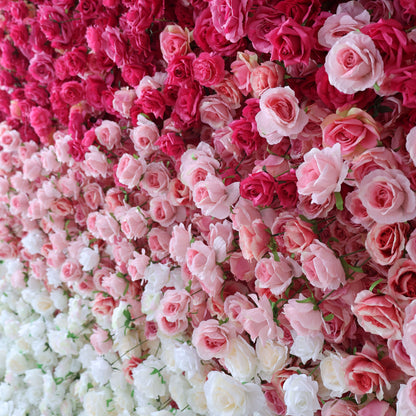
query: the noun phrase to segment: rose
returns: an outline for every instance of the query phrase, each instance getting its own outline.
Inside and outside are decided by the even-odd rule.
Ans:
[[[165,197],[161,196],[156,196],[150,200],[149,207],[149,214],[152,219],[156,222],[165,227],[171,225],[176,219],[177,208],[170,203]]]
[[[256,345],[256,352],[258,360],[258,373],[261,378],[270,382],[274,373],[284,368],[289,360],[289,352],[287,346],[284,345],[276,341],[268,340],[263,343],[257,340]]]
[[[283,61],[285,65],[290,65],[301,64],[308,65],[313,45],[311,41],[312,37],[312,29],[306,26],[302,26],[290,17],[278,26],[267,35],[267,38],[270,42],[272,46],[271,59],[276,60]]]
[[[97,326],[93,329],[93,333],[90,337],[90,341],[96,352],[101,355],[104,354],[108,353],[111,349],[113,345],[113,343],[111,337],[108,332]]]
[[[322,334],[317,334],[312,336],[304,336],[298,335],[294,336],[294,340],[290,350],[291,355],[299,357],[302,363],[305,364],[310,360],[316,361],[322,358],[321,352],[324,344],[324,338]]]
[[[346,283],[345,273],[341,261],[337,258],[332,250],[325,244],[316,239],[301,253],[301,258],[302,268],[307,278],[313,286],[317,287],[323,290],[333,290]]]
[[[416,404],[416,377],[411,377],[407,382],[407,384],[401,384],[397,396],[397,416],[413,415]]]
[[[294,169],[290,169],[290,171],[279,176],[276,185],[276,192],[281,205],[285,208],[293,208],[297,205],[298,198],[296,173]]]
[[[284,399],[287,409],[286,414],[294,416],[313,416],[317,410],[321,408],[317,397],[318,391],[318,383],[311,378],[311,377],[304,374],[293,374],[287,378],[283,385]]]
[[[251,201],[255,207],[260,205],[265,206],[271,205],[274,197],[275,187],[276,183],[273,177],[268,172],[261,171],[249,175],[248,177],[241,181],[240,188],[240,193],[242,197]]]
[[[389,381],[386,367],[383,364],[377,357],[377,352],[375,347],[371,344],[367,342],[364,346],[361,352],[348,356],[343,359],[343,365],[345,373],[345,379],[348,388],[352,393],[361,395],[375,392],[378,399],[382,400],[384,393],[384,389],[389,389],[391,385]]]
[[[155,143],[159,137],[159,131],[156,125],[151,121],[142,115],[137,116],[137,126],[130,131],[130,138],[133,143],[135,150],[143,157],[147,157],[151,154],[157,149]]]
[[[126,186],[131,189],[135,187],[140,181],[145,170],[145,166],[144,162],[140,159],[136,158],[131,155],[126,153],[127,154],[123,154],[119,161],[116,171],[117,177],[120,183]]]
[[[233,75],[235,83],[244,96],[247,96],[251,91],[250,77],[252,72],[258,65],[257,59],[258,58],[256,53],[245,50],[244,52],[238,51],[236,59],[231,64],[231,71]]]
[[[190,48],[189,46],[190,42],[190,33],[187,28],[183,29],[180,25],[167,25],[161,33],[159,37],[160,41],[160,46],[164,60],[169,63],[175,56],[180,56],[185,55],[189,52]]]
[[[199,106],[200,116],[202,122],[207,124],[214,129],[219,129],[224,127],[230,124],[233,120],[232,112],[228,105],[222,99],[215,95],[211,95],[202,99]]]
[[[321,125],[323,136],[322,142],[324,146],[332,146],[336,143],[340,143],[341,147],[341,154],[350,158],[362,152],[366,149],[370,149],[376,146],[380,136],[380,129],[375,120],[366,112],[358,108],[353,107],[352,109],[337,112],[337,114],[332,114],[328,116],[323,120]]]
[[[253,259],[259,260],[268,250],[268,244],[270,240],[270,234],[267,227],[261,219],[254,219],[253,223],[246,225],[242,225],[239,229],[240,246],[244,259],[249,260]]]
[[[312,229],[310,224],[304,221],[299,218],[290,219],[286,222],[284,230],[283,238],[284,244],[286,248],[289,253],[300,254],[314,239],[316,237]]]
[[[194,329],[192,336],[192,343],[195,347],[201,359],[206,360],[213,358],[223,358],[228,354],[230,346],[230,340],[235,337],[235,330],[232,324],[226,323],[220,325],[218,321],[214,319],[208,319],[200,323],[198,327]]]
[[[269,89],[262,94],[260,98],[260,111],[255,118],[259,134],[266,139],[269,144],[276,144],[280,142],[284,136],[290,136],[294,137],[303,130],[308,121],[308,118],[304,111],[299,108],[298,101],[293,90],[289,87],[277,87]]]
[[[101,152],[94,146],[90,146],[88,151],[85,155],[85,159],[83,163],[83,167],[86,175],[96,178],[100,177],[98,176],[106,177],[108,171],[109,165],[106,158],[105,154]]]
[[[314,204],[322,204],[327,201],[333,192],[339,192],[341,188],[342,183],[346,177],[348,172],[348,165],[342,160],[341,153],[341,146],[337,142],[333,147],[320,150],[315,148],[310,150],[304,157],[304,162],[300,165],[296,171],[296,175],[298,180],[297,187],[299,194],[304,195],[310,195]]]
[[[98,142],[109,150],[111,150],[115,147],[119,146],[121,138],[121,130],[118,124],[112,121],[108,120],[103,120],[100,126],[95,128],[95,132]]]
[[[378,335],[386,339],[399,339],[403,336],[401,330],[403,322],[403,314],[401,310],[396,304],[394,300],[388,295],[377,295],[367,290],[363,290],[357,294],[352,307],[352,311],[357,318],[358,322],[367,332]]]
[[[319,310],[315,310],[313,304],[309,302],[301,302],[306,298],[302,295],[297,299],[291,299],[284,305],[283,310],[284,314],[288,320],[292,328],[296,331],[297,335],[307,336],[310,335],[312,336],[317,334],[321,331],[322,321],[322,316]]]
[[[328,53],[325,60],[325,69],[328,75],[329,81],[332,85],[342,92],[347,94],[351,94],[374,86],[376,83],[380,85],[384,77],[383,62],[380,54],[371,38],[367,35],[355,32],[351,32],[338,40],[332,47]]]
[[[357,416],[371,416],[375,415],[382,416],[396,416],[396,412],[393,408],[389,406],[389,403],[385,401],[381,401],[374,399],[358,411]],[[401,415],[398,412],[397,415]]]
[[[414,165],[416,166],[416,127],[413,127],[409,132],[406,137],[406,149]]]
[[[194,79],[199,82],[202,86],[209,87],[219,84],[225,76],[224,61],[221,56],[213,53],[202,52],[193,62]]]
[[[322,359],[319,365],[322,382],[325,388],[330,389],[330,397],[341,397],[344,393],[348,391],[345,381],[345,377],[344,370],[342,364],[342,357],[338,354],[333,353],[329,353],[326,357]]]
[[[284,77],[284,69],[279,65],[271,61],[267,61],[262,63],[252,70],[250,77],[250,82],[252,90],[252,93],[255,98],[259,98],[263,93],[269,89],[282,86]]]
[[[142,213],[136,208],[131,208],[124,212],[121,218],[120,225],[122,231],[129,240],[134,239],[140,239],[146,234],[148,230],[147,225],[148,225],[147,221]]]
[[[366,237],[365,246],[371,257],[376,263],[384,266],[393,264],[398,259],[402,256],[406,241],[405,238],[409,228],[408,224],[403,223],[399,223],[388,225],[375,223],[371,228]]]
[[[347,402],[344,400],[332,400],[325,402],[322,408],[321,416],[357,416],[358,407],[356,404]],[[375,414],[380,414],[376,412]]]
[[[406,303],[406,304],[416,297],[416,265],[411,259],[399,259],[388,269],[388,291],[391,296],[398,301]]]
[[[412,219],[416,216],[416,199],[415,194],[411,189],[409,180],[405,176],[400,170],[392,169],[376,169],[365,176],[359,185],[359,193],[358,195],[367,211],[369,216],[375,221],[381,224],[392,224],[398,222],[403,222]]]
[[[403,335],[402,342],[406,352],[410,358],[411,363],[413,367],[416,367],[416,313],[416,300],[412,300],[412,302],[406,307],[405,312],[405,318],[403,328]]]
[[[228,125],[232,130],[232,134],[231,138],[234,145],[243,150],[249,156],[255,151],[261,147],[263,141],[257,131],[255,123],[254,123],[243,118],[234,120]]]

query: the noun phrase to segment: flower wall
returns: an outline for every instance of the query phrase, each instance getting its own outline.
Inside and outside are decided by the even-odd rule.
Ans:
[[[0,1],[0,415],[243,416],[329,416],[416,416],[416,63],[416,6],[412,0],[367,0],[340,2],[313,0],[62,0]]]

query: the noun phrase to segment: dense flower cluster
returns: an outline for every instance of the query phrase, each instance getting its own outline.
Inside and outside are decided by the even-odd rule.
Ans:
[[[342,2],[303,0],[0,0],[0,415],[19,415],[256,416],[416,415],[416,38],[416,8],[413,0],[365,0]]]

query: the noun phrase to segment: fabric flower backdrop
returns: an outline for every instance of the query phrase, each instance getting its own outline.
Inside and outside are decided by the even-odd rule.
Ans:
[[[346,416],[416,416],[416,29],[416,9],[414,0],[366,0],[343,2],[312,0],[0,0],[0,415],[241,416]]]

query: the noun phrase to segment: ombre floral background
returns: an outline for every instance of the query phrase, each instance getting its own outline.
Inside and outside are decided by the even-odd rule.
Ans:
[[[364,0],[343,2],[314,0],[0,0],[0,416],[277,416],[416,416],[416,134],[416,4],[414,0]]]

